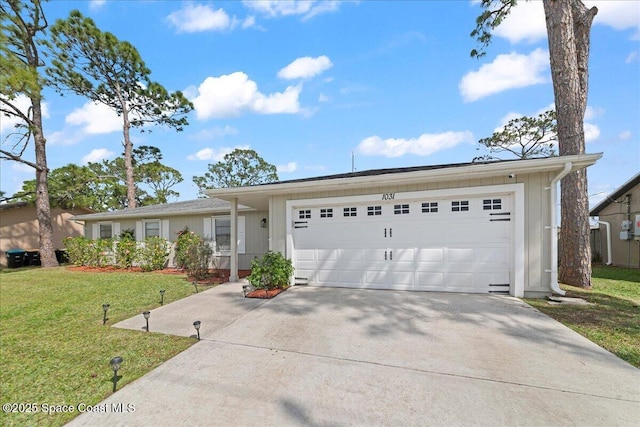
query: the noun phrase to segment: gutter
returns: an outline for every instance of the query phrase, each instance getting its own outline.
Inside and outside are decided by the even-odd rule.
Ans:
[[[551,223],[550,227],[551,239],[550,261],[551,269],[547,271],[551,273],[550,287],[553,292],[561,296],[563,296],[567,293],[559,287],[558,280],[558,230],[556,206],[557,198],[557,183],[564,177],[571,172],[573,166],[571,161],[565,162],[563,170],[556,176],[552,180],[549,188],[550,192],[550,207]]]
[[[604,264],[608,266],[612,265],[612,253],[611,232],[611,227],[609,222],[597,220],[599,224],[604,224],[606,229],[607,247],[608,260],[606,264]]]

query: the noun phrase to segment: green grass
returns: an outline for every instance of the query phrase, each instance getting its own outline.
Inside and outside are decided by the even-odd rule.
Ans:
[[[567,296],[583,298],[592,304],[583,306],[571,305],[551,305],[543,300],[527,300],[528,303],[626,361],[640,369],[640,270],[611,267],[594,267],[592,277],[592,289],[588,290],[564,285],[561,287],[567,291]]]
[[[143,311],[160,305],[160,289],[166,289],[165,303],[191,295],[195,289],[181,276],[152,273],[96,273],[74,272],[61,267],[50,269],[31,269],[3,270],[0,274],[0,396],[1,404],[14,403],[62,405],[95,404],[112,394],[113,376],[109,363],[111,357],[122,356],[124,362],[119,372],[118,389],[143,375],[193,344],[195,339],[108,327],[116,322],[138,315]],[[79,414],[77,410],[71,414],[24,414],[0,412],[0,426],[39,425],[61,426]],[[110,303],[107,325],[103,326],[103,303]]]

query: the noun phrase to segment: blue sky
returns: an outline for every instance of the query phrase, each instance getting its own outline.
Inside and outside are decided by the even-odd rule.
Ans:
[[[511,117],[538,114],[554,104],[542,1],[521,2],[498,30],[486,56],[479,60],[469,57],[469,51],[478,45],[469,36],[480,9],[477,1],[249,1],[52,1],[44,4],[46,17],[52,23],[76,8],[94,20],[98,27],[134,44],[152,72],[151,78],[171,90],[182,90],[196,106],[183,133],[158,128],[149,133],[133,132],[134,144],[159,146],[164,156],[164,163],[179,170],[186,180],[175,188],[183,201],[197,197],[197,189],[191,180],[236,147],[255,149],[266,161],[276,165],[282,180],[352,171],[352,152],[356,170],[467,162],[479,154],[477,140],[488,137]],[[593,205],[640,170],[640,1],[585,1],[599,8],[592,31],[588,109],[585,124],[588,153],[603,152],[605,157],[589,170],[589,191]],[[122,151],[121,123],[115,114],[78,96],[59,96],[47,88],[45,130],[49,168],[119,156]],[[12,162],[1,162],[1,190],[11,194],[19,190],[23,181],[34,178],[34,171]],[[4,137],[13,124],[3,116],[0,128]]]

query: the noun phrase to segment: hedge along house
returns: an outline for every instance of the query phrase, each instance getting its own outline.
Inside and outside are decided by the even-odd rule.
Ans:
[[[90,239],[107,238],[118,238],[123,231],[130,230],[134,232],[136,240],[142,242],[148,237],[157,236],[167,239],[172,244],[167,266],[171,267],[175,266],[175,243],[180,232],[186,228],[207,240],[213,248],[217,268],[229,268],[231,251],[231,204],[223,200],[213,198],[146,206],[130,209],[75,216],[72,220],[84,222],[85,236]],[[252,259],[260,256],[268,250],[266,222],[268,213],[244,206],[237,206],[234,218],[236,240],[234,245],[234,261],[239,269],[249,269]]]
[[[242,229],[242,211],[248,207],[268,216],[268,249],[281,252],[294,262],[296,283],[323,286],[384,289],[508,294],[519,297],[542,297],[554,293],[564,294],[557,283],[557,183],[566,174],[592,165],[601,157],[600,153],[538,159],[458,164],[373,170],[243,187],[208,190],[207,195],[230,202],[230,257],[231,279],[237,278],[237,268],[246,261],[241,251]],[[248,241],[258,237],[245,232]]]

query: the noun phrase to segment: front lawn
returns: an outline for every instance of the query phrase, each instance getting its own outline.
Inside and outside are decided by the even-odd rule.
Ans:
[[[543,300],[527,300],[528,303],[626,361],[640,369],[640,270],[614,267],[594,267],[592,277],[592,291],[563,285],[562,288],[567,291],[567,296],[583,298],[592,304],[589,305],[552,305]]]
[[[38,411],[38,413],[6,413],[6,405],[0,415],[0,425],[8,426],[29,425],[43,425],[60,426],[78,415],[78,405],[94,405],[112,393],[114,375],[108,362],[116,355],[125,359],[119,372],[118,389],[138,378],[195,343],[194,339],[109,327],[117,322],[139,314],[143,325],[142,311],[160,306],[160,289],[165,289],[165,304],[195,293],[194,287],[181,276],[152,273],[92,273],[68,271],[65,267],[46,269],[38,268],[32,269],[4,270],[0,273],[0,398],[2,404],[16,404],[11,409]],[[43,405],[69,405],[74,408],[74,413],[42,414]],[[110,303],[107,325],[103,326],[103,303]]]

